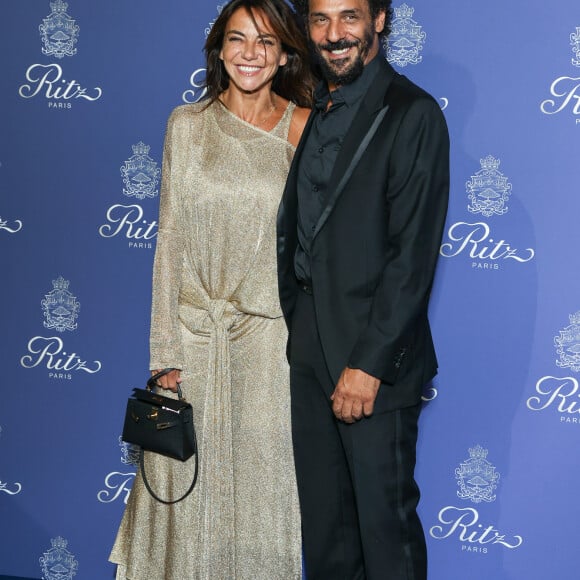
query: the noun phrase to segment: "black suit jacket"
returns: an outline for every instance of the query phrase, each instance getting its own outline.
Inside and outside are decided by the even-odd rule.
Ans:
[[[345,366],[361,369],[383,381],[375,405],[375,412],[405,407],[419,402],[423,385],[436,374],[437,364],[427,314],[428,304],[447,208],[449,184],[449,139],[445,120],[438,104],[432,97],[398,73],[381,56],[381,67],[363,101],[345,138],[329,183],[330,199],[317,224],[311,248],[311,273],[318,329],[330,374],[336,383]],[[304,141],[308,138],[313,111],[296,152],[280,206],[277,223],[279,282],[281,304],[290,332],[290,340],[300,340],[291,334],[291,322],[298,286],[294,270],[294,256],[297,244],[297,175]]]

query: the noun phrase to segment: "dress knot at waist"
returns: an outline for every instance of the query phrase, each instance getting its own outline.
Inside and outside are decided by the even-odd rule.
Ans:
[[[179,311],[179,318],[184,325],[191,333],[202,336],[210,336],[216,332],[229,334],[233,331],[243,314],[230,301],[223,299],[212,299],[208,298],[204,305],[180,304]]]
[[[209,316],[214,325],[228,331],[234,324],[236,316],[239,313],[231,303],[224,299],[210,299],[208,305],[208,310]]]

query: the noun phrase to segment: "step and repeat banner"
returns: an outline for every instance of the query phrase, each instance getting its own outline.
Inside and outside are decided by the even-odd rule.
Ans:
[[[1,371],[0,436],[0,575],[53,580],[114,578],[114,567],[106,561],[136,472],[137,451],[120,440],[125,404],[132,387],[142,387],[148,374],[148,335],[152,261],[155,247],[163,134],[172,107],[204,98],[203,42],[225,1],[205,0],[82,0],[14,0],[4,3],[0,23],[0,269]],[[537,580],[580,577],[575,556],[580,509],[575,493],[580,476],[580,285],[578,249],[580,245],[580,13],[577,0],[469,3],[418,1],[394,5],[393,33],[382,49],[393,66],[432,93],[439,101],[449,123],[452,146],[451,201],[431,308],[441,374],[425,389],[417,472],[423,494],[420,510],[428,543],[431,580]]]

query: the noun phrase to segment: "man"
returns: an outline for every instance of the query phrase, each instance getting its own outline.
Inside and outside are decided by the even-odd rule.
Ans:
[[[437,365],[427,316],[428,302],[446,213],[449,183],[447,127],[439,107],[429,95],[393,70],[379,53],[379,35],[389,33],[390,0],[297,0],[294,7],[305,18],[311,44],[324,79],[316,93],[316,102],[295,156],[278,215],[278,251],[280,298],[290,334],[288,349],[291,371],[292,427],[302,517],[306,575],[309,580],[420,580],[426,578],[426,552],[423,531],[415,509],[420,495],[414,479],[415,453],[422,387],[436,374]]]

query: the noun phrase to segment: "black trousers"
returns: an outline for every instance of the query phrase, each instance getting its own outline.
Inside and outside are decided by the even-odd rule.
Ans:
[[[416,510],[419,499],[419,491],[414,479],[418,417],[421,405],[370,416],[351,425],[335,420],[329,398],[335,386],[328,371],[317,331],[313,297],[300,291],[292,321],[290,359],[292,418],[292,431],[302,519],[305,571],[308,580],[426,580],[426,551],[424,535]]]

